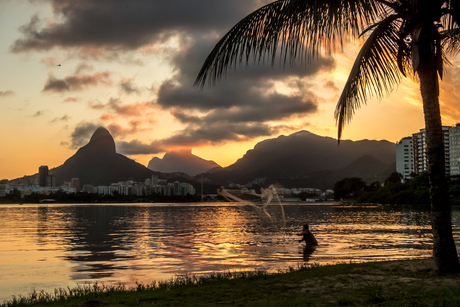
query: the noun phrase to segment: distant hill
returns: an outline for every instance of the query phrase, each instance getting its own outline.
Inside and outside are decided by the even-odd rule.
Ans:
[[[291,135],[265,140],[259,143],[234,164],[221,170],[206,175],[207,179],[220,184],[235,183],[244,184],[255,181],[261,182],[261,178],[266,178],[262,185],[277,184],[288,187],[310,187],[323,189],[332,188],[335,182],[346,177],[360,177],[369,182],[377,180],[382,182],[391,172],[395,171],[395,144],[388,141],[363,140],[359,141],[342,140],[339,147],[336,139],[319,136],[307,131],[301,131]]]
[[[191,150],[185,150],[181,151],[175,151],[166,153],[162,159],[155,157],[151,159],[148,165],[148,168],[154,171],[162,172],[164,173],[181,172],[185,173],[191,176],[206,172],[212,169],[219,168],[221,167],[213,161],[203,159],[191,153]]]
[[[69,181],[73,178],[79,178],[81,185],[85,184],[100,185],[108,185],[115,182],[131,180],[142,182],[149,178],[154,174],[157,174],[144,166],[125,156],[117,153],[114,140],[109,131],[100,126],[94,133],[88,144],[82,147],[71,157],[65,161],[63,165],[50,170],[50,174],[54,175],[56,178],[57,185],[62,185],[64,181]]]
[[[336,139],[316,135],[307,131],[301,131],[288,136],[281,136],[260,142],[235,163],[223,169],[213,161],[208,161],[194,155],[189,151],[166,153],[163,159],[153,158],[149,164],[150,169],[116,152],[116,147],[113,138],[105,128],[100,127],[95,131],[88,144],[82,147],[61,166],[49,170],[56,178],[57,185],[61,185],[72,178],[79,178],[81,186],[85,184],[100,185],[108,185],[114,182],[132,180],[141,182],[155,174],[167,179],[185,178],[192,183],[194,179],[186,175],[195,175],[195,182],[201,182],[200,172],[204,174],[204,184],[212,187],[234,183],[244,184],[255,183],[265,187],[271,184],[292,188],[299,187],[307,187],[325,189],[332,188],[335,182],[347,177],[359,177],[369,183],[376,180],[383,182],[395,168],[395,144],[388,141],[363,140],[359,141],[342,140],[339,147]],[[37,181],[38,176],[37,174],[12,180],[30,184]]]

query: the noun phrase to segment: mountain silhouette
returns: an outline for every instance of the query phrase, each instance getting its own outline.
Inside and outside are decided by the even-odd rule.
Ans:
[[[333,188],[334,183],[346,177],[360,177],[369,182],[385,179],[391,172],[395,171],[395,144],[388,141],[363,140],[359,141],[342,140],[339,146],[336,139],[319,136],[307,131],[301,131],[288,136],[282,136],[272,139],[268,139],[258,143],[253,149],[248,151],[245,155],[232,165],[210,174],[206,174],[207,179],[224,185],[231,182],[242,184],[263,180],[263,187],[272,184],[278,184],[287,187],[308,187],[324,189]]]
[[[213,161],[203,159],[191,153],[191,150],[184,150],[180,151],[174,151],[166,153],[162,159],[155,157],[151,159],[148,165],[148,168],[154,171],[162,172],[164,173],[181,172],[185,173],[191,176],[206,172],[211,169],[220,168],[218,164]]]
[[[346,178],[357,177],[362,179],[368,184],[376,181],[383,183],[387,179],[390,174],[396,170],[396,162],[389,164],[384,163],[372,156],[368,155],[360,157],[343,168],[333,169],[316,172],[307,177],[305,181],[306,184],[314,184],[322,189],[329,188],[333,188],[334,183]]]
[[[56,178],[57,185],[62,185],[65,181],[69,181],[73,178],[79,178],[81,187],[83,184],[102,185],[109,185],[115,182],[131,180],[142,182],[156,173],[150,170],[144,166],[125,156],[117,153],[115,143],[113,138],[109,131],[103,127],[99,127],[92,136],[88,144],[82,147],[71,157],[65,161],[63,165],[50,170],[50,174],[54,175]]]
[[[58,186],[75,178],[80,178],[80,186],[85,184],[100,185],[109,185],[116,182],[130,180],[141,182],[155,174],[162,178],[172,178],[184,173],[192,175],[203,173],[206,184],[214,186],[226,186],[230,183],[249,184],[255,183],[264,187],[274,184],[288,188],[305,187],[324,189],[332,189],[336,182],[347,177],[359,177],[368,183],[378,180],[382,182],[396,169],[395,156],[395,144],[388,141],[362,140],[358,141],[342,140],[339,147],[336,139],[317,135],[307,131],[302,131],[292,134],[262,141],[232,165],[222,168],[214,162],[205,160],[192,154],[191,151],[169,152],[162,159],[154,158],[149,163],[150,169],[116,152],[116,145],[109,131],[100,126],[92,136],[88,144],[82,147],[62,165],[49,171],[55,178]],[[38,174],[15,179],[23,183],[32,183],[39,175]],[[201,175],[194,178],[199,182]]]

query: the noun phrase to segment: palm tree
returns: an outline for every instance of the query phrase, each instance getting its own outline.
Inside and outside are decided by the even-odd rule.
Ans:
[[[365,41],[355,61],[336,108],[335,117],[338,127],[338,140],[340,141],[345,124],[349,123],[355,111],[371,97],[383,98],[399,84],[403,77],[412,77],[419,80],[425,120],[428,165],[430,178],[431,218],[433,237],[433,256],[436,271],[440,273],[457,272],[460,268],[455,244],[452,234],[451,218],[446,185],[444,146],[439,100],[439,78],[443,78],[443,66],[448,63],[447,55],[456,55],[460,49],[460,0],[278,0],[262,7],[241,20],[220,40],[206,59],[194,84],[201,88],[207,83],[213,85],[232,67],[253,61],[258,64],[269,58],[273,65],[278,53],[282,63],[292,65],[299,61],[306,64],[325,53],[331,54],[349,40],[365,36]]]

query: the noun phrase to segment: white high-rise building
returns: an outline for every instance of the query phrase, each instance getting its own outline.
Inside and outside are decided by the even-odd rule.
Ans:
[[[420,132],[413,134],[414,165],[414,172],[418,174],[428,170],[427,158],[426,147],[426,136],[425,129],[421,129]],[[450,145],[449,136],[451,127],[447,126],[443,126],[442,128],[444,136],[445,161],[446,176],[450,176]]]
[[[402,175],[403,179],[407,179],[411,178],[411,175],[414,171],[414,158],[413,141],[413,137],[404,137],[400,142],[396,144],[396,171]]]
[[[459,123],[455,126],[450,128],[449,138],[450,152],[450,175],[456,177],[460,176],[460,123]]]
[[[410,178],[410,174],[413,172],[418,174],[428,170],[426,146],[426,136],[425,129],[421,129],[419,133],[415,133],[410,137],[406,137],[396,144],[396,171],[403,175],[404,179]],[[457,174],[460,174],[460,123],[455,127],[443,126],[444,140],[446,176],[450,176],[454,174],[451,170],[452,163],[451,158],[452,154],[456,157],[457,165]],[[452,148],[451,143],[456,141],[456,147]],[[451,133],[455,135],[450,137]]]
[[[181,183],[180,185],[181,195],[183,196],[187,196],[187,194],[191,195],[195,195],[195,189],[191,184],[187,183]]]

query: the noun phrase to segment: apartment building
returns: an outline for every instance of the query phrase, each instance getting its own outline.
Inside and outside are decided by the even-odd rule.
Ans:
[[[404,137],[400,142],[396,144],[396,171],[403,175],[403,179],[407,179],[411,178],[411,175],[414,171],[414,154],[413,141],[413,137]]]
[[[402,174],[404,179],[410,178],[410,174],[413,173],[418,174],[428,170],[426,143],[426,136],[425,129],[422,129],[418,132],[413,134],[412,137],[406,137],[396,144],[396,171],[401,174]],[[446,175],[449,176],[460,174],[460,124],[458,124],[454,127],[446,126],[442,126],[444,137],[445,161]],[[455,146],[453,149],[451,143],[455,141]],[[455,156],[456,160],[452,161],[451,156]],[[455,166],[455,172],[451,168]]]

